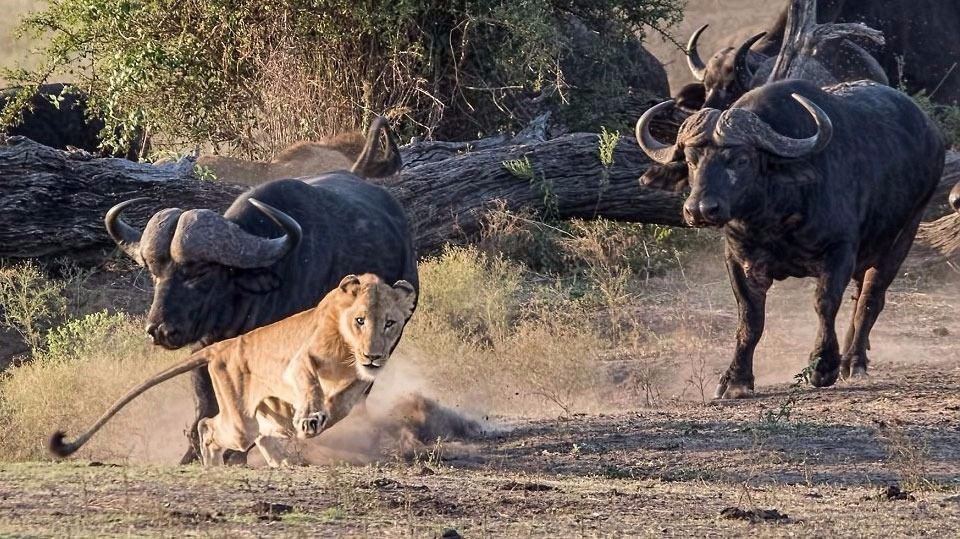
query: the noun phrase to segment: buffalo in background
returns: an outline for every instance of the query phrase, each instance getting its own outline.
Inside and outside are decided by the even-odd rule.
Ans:
[[[885,41],[882,45],[869,40],[840,40],[829,44],[815,53],[810,71],[803,78],[823,85],[865,79],[890,84],[912,94],[923,92],[936,102],[944,104],[957,104],[960,100],[960,31],[960,2],[937,0],[820,0],[817,5],[817,23],[861,23],[882,33]],[[776,21],[767,31],[746,41],[740,47],[721,49],[707,61],[702,60],[697,50],[697,41],[706,27],[701,27],[691,37],[687,45],[688,63],[695,77],[704,88],[704,101],[698,105],[725,109],[742,94],[764,83],[782,43],[787,21],[789,2]],[[687,89],[677,93],[677,102],[690,108],[699,108],[696,101],[684,98],[693,92]]]
[[[135,162],[148,151],[148,144],[143,133],[136,137],[129,147],[112,152],[105,152],[101,149],[102,135],[105,125],[103,120],[91,115],[88,109],[87,97],[81,90],[69,84],[60,83],[42,84],[36,93],[31,97],[27,106],[21,113],[18,121],[6,128],[5,133],[12,136],[23,136],[46,146],[66,150],[72,147],[97,155],[126,158]],[[6,106],[20,91],[19,86],[0,90],[0,107]]]
[[[764,39],[767,33],[760,33],[747,40],[736,48],[730,47],[717,52],[707,63],[701,59],[697,47],[699,37],[708,26],[704,25],[692,35],[687,45],[687,56],[688,64],[694,76],[702,85],[704,97],[699,106],[725,110],[747,91],[765,84],[774,66],[782,37],[782,28],[779,41],[765,40],[760,50],[768,50],[776,46],[776,50],[769,54],[752,50],[753,45]],[[803,73],[798,77],[821,86],[859,80],[870,80],[888,85],[889,81],[877,60],[861,46],[846,39],[838,39],[825,42],[815,50],[809,61],[805,63]],[[694,108],[681,90],[678,101],[683,107]]]
[[[912,243],[924,210],[938,183],[944,166],[945,143],[939,130],[907,94],[866,80],[822,89],[809,81],[787,80],[769,84],[745,94],[727,111],[705,108],[686,119],[674,144],[660,143],[649,132],[650,119],[673,104],[669,100],[649,110],[637,121],[637,140],[648,157],[661,164],[679,163],[689,170],[690,194],[683,206],[684,219],[693,226],[721,227],[724,235],[727,271],[739,306],[739,325],[734,359],[717,387],[717,398],[737,398],[751,395],[754,389],[753,355],[764,329],[766,292],[774,281],[792,277],[818,278],[815,307],[820,321],[816,345],[811,355],[811,383],[818,387],[833,385],[839,376],[848,377],[866,373],[870,332],[884,306],[885,295]],[[850,279],[855,283],[854,314],[842,350],[835,331],[835,319]]]

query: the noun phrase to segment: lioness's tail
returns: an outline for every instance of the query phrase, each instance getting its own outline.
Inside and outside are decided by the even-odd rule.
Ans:
[[[402,164],[402,159],[386,118],[378,115],[374,120],[368,132],[365,145],[350,171],[363,177],[371,178],[389,176],[400,171]],[[379,147],[378,140],[382,132],[387,142],[383,148],[384,154],[382,158],[377,158]]]
[[[192,355],[185,360],[155,375],[129,391],[112,405],[110,409],[106,412],[85,432],[70,443],[64,443],[65,432],[59,431],[55,432],[48,441],[48,448],[50,452],[59,457],[66,457],[77,451],[111,418],[128,403],[147,390],[165,381],[177,376],[191,371],[206,364],[209,357],[201,351]]]

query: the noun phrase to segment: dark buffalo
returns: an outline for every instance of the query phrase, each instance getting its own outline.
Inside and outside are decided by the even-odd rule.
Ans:
[[[6,134],[26,137],[41,144],[58,149],[78,148],[97,155],[121,157],[136,161],[147,152],[146,143],[142,134],[138,135],[128,148],[107,152],[101,148],[104,120],[90,115],[87,97],[82,91],[72,85],[60,83],[43,84],[32,97],[16,122],[5,130]],[[0,91],[0,107],[5,107],[20,91],[19,86]]]
[[[405,280],[418,287],[416,255],[403,208],[385,189],[371,184],[346,171],[329,173],[308,181],[278,180],[264,184],[240,196],[222,216],[210,210],[165,209],[154,214],[142,232],[124,223],[119,214],[135,200],[120,204],[109,211],[104,221],[111,236],[125,253],[149,270],[154,283],[154,298],[145,326],[156,344],[172,349],[195,343],[204,345],[230,338],[312,307],[347,274],[373,273],[390,282]],[[210,417],[217,412],[208,373],[199,370],[196,379],[199,417]]]
[[[861,44],[877,59],[893,85],[900,87],[910,94],[924,92],[937,102],[945,104],[960,104],[960,68],[957,64],[960,58],[960,2],[952,0],[818,0],[818,22],[858,22],[883,32],[886,44],[879,46],[869,43]],[[786,22],[786,8],[772,28],[774,39],[782,39]]]
[[[945,145],[941,133],[907,95],[888,87],[863,81],[822,89],[808,81],[792,80],[770,84],[747,93],[728,110],[703,109],[684,121],[675,144],[665,145],[655,140],[647,129],[650,118],[669,106],[667,101],[643,114],[636,127],[640,145],[651,158],[663,164],[683,159],[687,165],[692,191],[682,207],[685,220],[692,225],[722,227],[726,245],[726,265],[740,311],[734,360],[719,382],[716,397],[744,397],[754,390],[753,353],[763,331],[765,296],[773,281],[793,277],[817,277],[816,310],[821,324],[812,357],[811,383],[817,387],[832,385],[837,379],[866,373],[869,333],[884,305],[885,293],[911,245],[925,207],[939,180],[944,164]],[[856,284],[854,314],[841,355],[835,330],[835,317],[850,279]]]
[[[747,91],[765,84],[776,62],[776,49],[772,53],[756,52],[752,47],[762,41],[759,47],[761,51],[768,51],[775,45],[779,50],[779,41],[764,40],[766,33],[760,33],[747,40],[737,48],[729,47],[717,52],[708,62],[702,62],[697,49],[698,39],[708,25],[704,25],[691,36],[687,46],[688,64],[695,78],[703,85],[705,94],[703,106],[722,110],[727,108]],[[815,83],[820,86],[859,80],[873,80],[887,85],[888,79],[880,65],[863,47],[845,39],[838,39],[826,42],[814,50],[811,59],[804,64],[803,73],[798,77]]]
[[[883,33],[885,43],[881,45],[866,41],[853,44],[842,39],[814,55],[822,66],[812,66],[810,75],[803,78],[827,84],[864,79],[890,83],[912,94],[923,92],[939,103],[954,104],[960,102],[960,31],[960,2],[939,0],[820,0],[817,5],[817,22],[822,23],[862,23]],[[788,2],[776,21],[752,47],[727,48],[718,52],[707,62],[701,61],[696,45],[703,27],[693,34],[688,44],[688,62],[695,77],[706,85],[707,107],[725,108],[743,93],[765,80],[783,40],[787,21]],[[832,76],[834,80],[824,79],[825,74]],[[752,44],[749,39],[744,45]]]

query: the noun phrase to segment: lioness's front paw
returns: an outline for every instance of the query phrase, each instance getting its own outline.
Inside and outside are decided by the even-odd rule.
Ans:
[[[326,413],[322,412],[315,412],[295,420],[294,422],[297,429],[298,438],[307,438],[315,436],[320,433],[325,425],[327,418]]]

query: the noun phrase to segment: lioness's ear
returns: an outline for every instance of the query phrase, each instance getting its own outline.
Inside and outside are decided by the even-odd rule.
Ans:
[[[354,274],[350,274],[342,279],[339,285],[340,290],[346,293],[356,296],[359,290],[360,286],[360,280],[358,276]]]
[[[417,299],[417,292],[414,286],[406,280],[399,280],[393,284],[393,288],[399,292],[401,298],[408,310],[408,313],[412,315],[412,313],[416,305]]]

